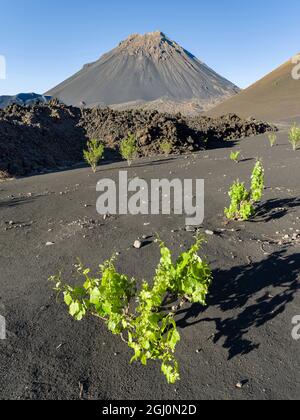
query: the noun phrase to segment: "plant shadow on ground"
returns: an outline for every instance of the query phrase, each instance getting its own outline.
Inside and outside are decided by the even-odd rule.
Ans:
[[[256,263],[233,267],[227,270],[218,269],[214,271],[214,280],[207,303],[209,307],[216,307],[224,313],[224,317],[210,318],[203,318],[199,321],[189,322],[206,313],[207,309],[195,304],[186,311],[181,311],[183,318],[178,323],[178,327],[185,328],[202,322],[215,322],[217,332],[214,338],[214,343],[224,339],[224,348],[228,349],[229,355],[229,360],[239,355],[245,355],[258,348],[261,344],[252,342],[247,335],[251,328],[259,328],[283,313],[288,303],[292,302],[297,292],[300,288],[299,274],[300,268],[300,254],[286,255],[286,250],[284,249],[275,253],[264,260]],[[274,288],[281,288],[280,292],[275,293]],[[225,317],[228,312],[229,316]]]
[[[292,197],[294,198],[276,199],[271,199],[257,207],[255,219],[252,219],[251,222],[268,222],[272,220],[279,219],[283,217],[288,213],[290,209],[294,209],[295,208],[300,207],[300,197]]]
[[[206,151],[208,151],[220,149],[225,149],[232,148],[239,144],[240,141],[244,139],[229,140],[225,140],[215,139],[209,141],[207,146]]]
[[[0,209],[3,208],[10,208],[26,204],[28,204],[34,200],[34,198],[32,197],[30,198],[18,198],[7,200],[0,202]]]
[[[244,163],[256,160],[253,158],[244,158],[242,159],[238,162],[243,163]]]
[[[111,167],[107,168],[104,167],[113,164],[124,163],[124,165],[116,167],[115,170],[129,170],[143,168],[149,166],[151,167],[173,162],[175,160],[179,157],[184,157],[184,155],[175,155],[173,156],[168,157],[170,158],[165,158],[147,161],[140,161],[137,159],[130,167],[123,159],[111,161],[104,161],[97,169],[97,173],[100,173],[106,171],[111,171],[112,169]],[[89,165],[85,165],[86,168]],[[155,157],[152,158],[155,159]]]

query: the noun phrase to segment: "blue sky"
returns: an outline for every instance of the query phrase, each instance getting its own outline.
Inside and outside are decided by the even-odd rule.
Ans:
[[[186,0],[182,1],[172,0],[125,0],[0,0],[0,54],[5,56],[7,64],[7,80],[0,80],[0,95],[34,91],[41,94],[77,71],[86,63],[96,60],[105,52],[113,48],[130,34],[161,30],[221,74],[241,87],[248,86],[300,51],[300,32],[299,28],[300,0]]]

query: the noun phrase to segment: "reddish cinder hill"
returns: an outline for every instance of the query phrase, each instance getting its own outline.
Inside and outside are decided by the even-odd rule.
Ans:
[[[239,94],[217,106],[207,113],[211,116],[217,116],[229,113],[236,113],[243,117],[253,116],[257,118],[274,122],[278,122],[287,120],[300,119],[300,79],[296,80],[293,76],[293,72],[297,73],[297,66],[292,59],[287,62],[266,76],[262,79]]]

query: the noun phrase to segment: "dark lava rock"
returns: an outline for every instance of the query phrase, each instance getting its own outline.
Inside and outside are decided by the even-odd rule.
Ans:
[[[164,114],[156,111],[136,110],[115,111],[108,108],[99,108],[83,109],[64,105],[53,99],[48,104],[25,107],[15,104],[0,111],[0,170],[11,176],[22,176],[50,169],[72,166],[83,161],[83,150],[88,139],[95,138],[103,141],[106,145],[106,158],[120,158],[119,151],[120,141],[131,132],[137,137],[139,144],[139,156],[154,156],[161,153],[160,147],[161,141],[169,140],[173,147],[173,153],[178,154],[195,151],[215,146],[215,142],[233,140],[276,130],[276,128],[266,123],[253,120],[244,120],[235,115],[228,115],[214,119],[202,116],[191,118],[185,118],[179,114],[175,115]]]

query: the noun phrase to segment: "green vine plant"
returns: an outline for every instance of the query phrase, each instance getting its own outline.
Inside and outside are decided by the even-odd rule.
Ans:
[[[225,216],[230,220],[239,220],[246,221],[255,215],[255,205],[260,202],[263,196],[265,177],[265,172],[261,161],[258,160],[253,170],[251,178],[251,188],[249,192],[244,183],[242,183],[238,180],[234,182],[229,192],[229,196],[231,200],[230,208],[225,208]]]
[[[127,161],[129,167],[130,166],[131,166],[134,159],[137,157],[138,153],[138,142],[136,138],[132,133],[128,133],[128,134],[127,138],[126,138],[121,141],[120,148],[120,152],[123,159]]]
[[[137,284],[135,280],[117,272],[114,263],[114,258],[101,265],[99,274],[96,278],[91,275],[90,269],[85,269],[81,263],[76,266],[78,272],[85,282],[79,287],[73,287],[63,283],[61,275],[50,277],[51,281],[55,282],[55,291],[63,294],[65,303],[69,309],[69,313],[75,320],[81,321],[88,313],[103,320],[112,334],[120,336],[134,352],[131,363],[139,361],[145,366],[150,361],[160,361],[161,369],[169,384],[174,384],[180,379],[179,366],[175,356],[176,346],[180,340],[180,336],[175,319],[176,314],[183,305],[188,302],[206,305],[206,298],[213,279],[212,272],[207,262],[199,257],[198,253],[204,241],[200,236],[188,251],[181,254],[177,261],[173,265],[171,251],[160,241],[161,258],[154,277],[152,287],[144,280],[141,290],[137,291]],[[166,302],[171,300],[176,303],[171,309]]]
[[[163,140],[160,145],[160,149],[161,153],[165,155],[165,156],[169,156],[172,152],[173,148],[173,145],[171,141],[167,140]]]
[[[83,152],[85,161],[90,165],[94,173],[96,173],[98,163],[103,157],[105,151],[105,147],[103,143],[100,141],[96,139],[92,139],[87,142],[87,150],[83,150],[85,151]]]
[[[270,133],[268,136],[269,142],[271,147],[274,147],[276,145],[277,139],[277,135],[274,133]]]
[[[235,152],[231,152],[230,157],[230,159],[236,163],[239,163],[239,156],[240,158],[241,151],[237,151]]]
[[[295,152],[300,145],[300,127],[296,124],[298,123],[294,123],[289,132],[289,140],[292,146]]]

